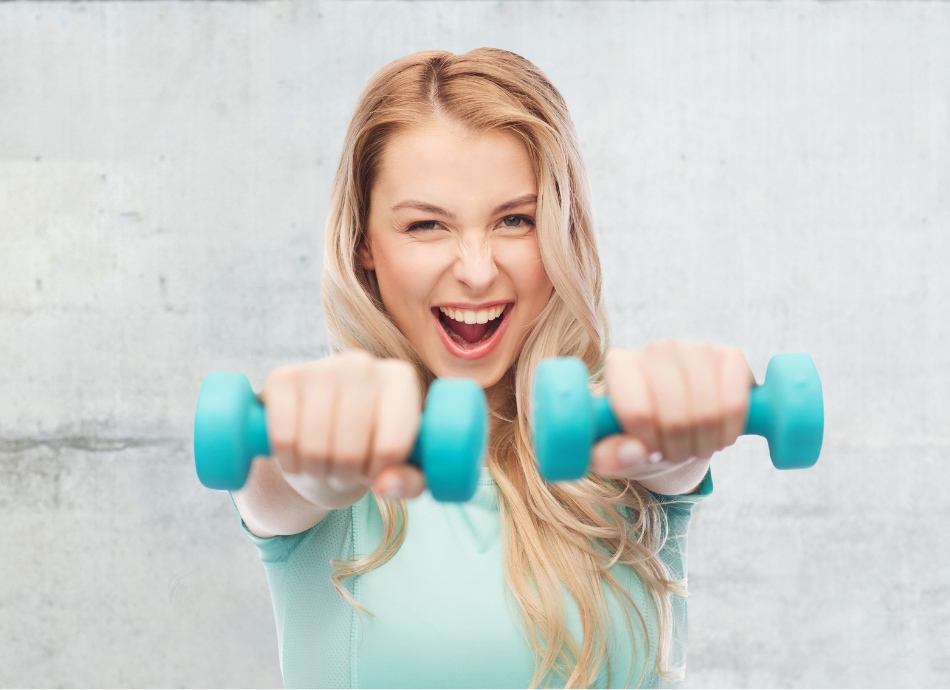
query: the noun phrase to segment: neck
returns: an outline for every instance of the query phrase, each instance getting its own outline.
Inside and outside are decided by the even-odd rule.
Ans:
[[[490,432],[493,436],[505,419],[509,418],[514,412],[514,367],[511,367],[497,383],[485,390],[490,416]]]

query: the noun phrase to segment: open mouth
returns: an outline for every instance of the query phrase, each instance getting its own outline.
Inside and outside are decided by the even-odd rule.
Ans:
[[[507,303],[490,309],[477,312],[471,311],[466,311],[443,307],[433,308],[433,312],[436,316],[444,332],[453,343],[466,350],[474,348],[491,339],[505,320],[512,307],[513,303]]]

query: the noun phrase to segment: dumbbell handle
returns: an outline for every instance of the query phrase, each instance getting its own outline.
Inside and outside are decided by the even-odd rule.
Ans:
[[[246,406],[246,416],[244,424],[246,451],[250,457],[261,457],[267,459],[272,455],[266,423],[265,406],[257,399]],[[408,462],[418,467],[421,466],[419,455],[421,434],[416,439]]]
[[[267,430],[265,406],[259,401],[255,401],[246,407],[246,419],[244,424],[247,453],[252,457],[270,457],[272,453]]]
[[[597,440],[616,434],[625,433],[613,412],[607,397],[600,395],[593,395],[592,399],[595,421],[595,435]],[[743,435],[756,435],[765,436],[766,421],[769,414],[767,397],[758,385],[750,391],[750,406],[749,415]]]

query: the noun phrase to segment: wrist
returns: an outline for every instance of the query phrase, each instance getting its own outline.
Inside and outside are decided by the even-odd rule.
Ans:
[[[288,474],[281,471],[281,475],[289,487],[304,500],[321,509],[331,510],[349,507],[357,502],[369,491],[369,487],[362,485],[358,485],[343,491],[331,488],[326,479],[319,479],[307,474]]]
[[[711,462],[710,458],[701,459],[695,458],[684,463],[674,466],[667,472],[644,479],[638,481],[643,487],[656,494],[673,496],[694,493],[698,488],[708,471]]]

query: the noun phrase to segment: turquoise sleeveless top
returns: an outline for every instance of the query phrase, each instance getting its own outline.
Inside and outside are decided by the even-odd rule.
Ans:
[[[369,494],[350,508],[332,511],[312,529],[296,535],[259,538],[244,530],[258,548],[271,591],[284,687],[389,688],[529,687],[535,663],[523,634],[520,615],[503,576],[503,558],[496,486],[484,467],[474,499],[461,505],[435,502],[428,493],[407,503],[409,515],[405,541],[391,560],[370,572],[344,581],[349,593],[375,616],[360,613],[340,596],[330,580],[332,559],[346,559],[352,554],[369,555],[382,540],[382,521],[375,499]],[[612,612],[611,673],[608,681],[605,664],[596,687],[617,687],[625,683],[632,666],[631,682],[636,683],[645,667],[644,686],[658,686],[661,680],[654,675],[655,657],[645,658],[647,645],[637,619],[633,622],[635,639],[631,640],[619,602],[606,587],[605,595]],[[686,577],[686,531],[693,505],[713,490],[709,473],[695,495],[659,498],[669,520],[670,538],[661,555],[674,579]],[[639,578],[627,566],[615,566],[612,573],[625,585],[648,622],[651,649],[655,655],[657,640],[656,624]],[[670,666],[685,666],[686,636],[686,599],[674,595],[674,627]],[[582,636],[574,599],[566,594],[569,627],[579,641]],[[563,679],[553,676],[552,687],[563,687]]]

